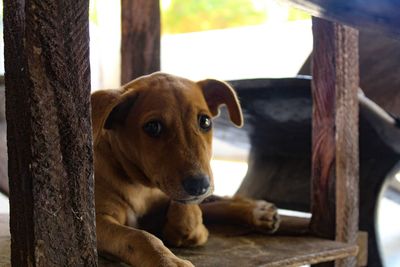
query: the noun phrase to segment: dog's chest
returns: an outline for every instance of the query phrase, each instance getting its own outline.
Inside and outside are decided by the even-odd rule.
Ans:
[[[137,216],[134,211],[130,208],[127,209],[126,218],[126,225],[134,228],[138,227],[138,221]]]
[[[137,227],[142,219],[151,215],[155,215],[159,213],[163,213],[168,205],[168,198],[163,192],[158,189],[148,188],[144,188],[140,190],[133,190],[136,192],[131,192],[129,199],[129,204],[127,208],[126,215],[126,225],[133,227]]]

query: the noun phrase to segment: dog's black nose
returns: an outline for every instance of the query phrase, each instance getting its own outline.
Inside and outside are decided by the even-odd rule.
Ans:
[[[205,194],[208,190],[210,186],[210,180],[209,176],[205,175],[196,175],[192,176],[189,176],[184,179],[182,184],[184,189],[189,195],[194,196],[199,196]]]

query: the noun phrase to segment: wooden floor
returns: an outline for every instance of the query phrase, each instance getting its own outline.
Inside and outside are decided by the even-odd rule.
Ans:
[[[344,257],[356,254],[357,248],[326,240],[316,238],[308,237],[269,236],[253,235],[230,237],[214,234],[204,248],[175,250],[176,254],[193,262],[197,267],[216,266],[297,266],[316,263]]]
[[[245,267],[258,266],[297,266],[322,262],[357,254],[358,246],[352,246],[341,243],[308,236],[289,236],[279,235],[269,236],[259,235],[245,231],[230,227],[212,227],[210,239],[204,247],[188,249],[172,249],[176,254],[182,258],[188,259],[194,263],[196,267],[208,267],[212,266],[225,267],[233,267],[238,266]],[[5,267],[10,266],[10,245],[9,224],[8,215],[0,215],[0,266]],[[100,257],[99,262],[99,267],[121,267],[126,265],[108,260]]]

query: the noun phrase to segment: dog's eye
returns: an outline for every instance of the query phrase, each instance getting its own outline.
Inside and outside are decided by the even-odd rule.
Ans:
[[[163,128],[161,122],[156,120],[153,120],[148,122],[143,126],[144,131],[150,136],[153,137],[158,137],[161,133]]]
[[[200,128],[202,131],[207,132],[212,128],[212,121],[210,117],[206,115],[203,114],[198,116],[198,120]]]

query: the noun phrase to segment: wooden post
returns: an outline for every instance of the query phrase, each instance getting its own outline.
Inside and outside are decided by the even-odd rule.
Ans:
[[[312,87],[313,104],[312,155],[312,218],[310,228],[315,234],[325,237],[334,238],[339,241],[356,244],[357,240],[358,222],[358,106],[357,94],[359,78],[358,71],[358,32],[351,28],[313,17],[314,50],[312,64],[312,72],[313,76]],[[356,258],[352,258],[337,262],[338,266],[355,266]]]
[[[121,44],[121,83],[123,84],[137,77],[160,70],[160,13],[159,0],[121,0],[121,15],[122,19],[121,24],[122,29]]]
[[[97,266],[93,188],[92,143],[90,112],[90,78],[89,59],[88,0],[66,0],[62,1],[42,0],[4,0],[4,18],[6,105],[10,186],[10,217],[12,261],[12,266]]]

